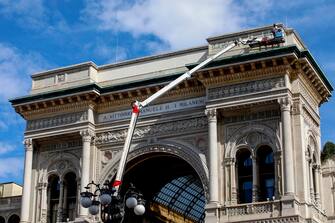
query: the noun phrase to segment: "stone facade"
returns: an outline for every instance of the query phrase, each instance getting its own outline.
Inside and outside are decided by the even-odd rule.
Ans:
[[[135,160],[139,157],[156,153],[172,154],[187,162],[201,180],[206,199],[206,222],[327,222],[326,205],[323,198],[320,156],[320,124],[319,107],[331,97],[332,87],[294,30],[286,28],[285,44],[260,48],[237,47],[197,72],[193,77],[183,82],[144,110],[135,130],[128,161]],[[79,192],[84,190],[84,186],[93,180],[100,183],[113,178],[116,172],[130,117],[129,105],[131,101],[144,99],[156,92],[163,86],[220,49],[233,40],[250,36],[271,36],[271,27],[263,27],[232,34],[210,38],[206,46],[102,66],[89,62],[39,73],[32,76],[32,89],[30,95],[12,100],[15,110],[28,121],[25,136],[25,169],[21,216],[21,222],[33,222],[92,221],[97,220],[78,204]],[[77,188],[76,193],[70,192],[70,184]],[[53,193],[53,186],[58,187],[57,194]],[[243,167],[250,175],[242,172]]]
[[[0,186],[0,223],[18,223],[20,220],[21,199],[22,193],[22,186],[12,182],[7,182],[9,183],[1,183]]]

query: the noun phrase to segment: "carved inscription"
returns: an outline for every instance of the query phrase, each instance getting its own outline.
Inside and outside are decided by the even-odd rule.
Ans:
[[[46,118],[35,120],[28,121],[26,130],[34,130],[46,128],[55,127],[63,125],[76,123],[84,121],[88,119],[88,115],[86,111],[84,112],[73,113],[69,114],[56,116],[50,118]]]
[[[262,80],[246,82],[247,83],[235,84],[221,87],[213,88],[208,90],[208,99],[211,100],[226,97],[240,95],[270,90],[284,87],[285,83],[284,78],[280,77],[276,78],[274,78]]]
[[[137,139],[150,136],[163,135],[170,134],[174,134],[187,131],[193,131],[201,129],[206,129],[208,122],[206,117],[200,117],[196,118],[178,121],[159,124],[148,126],[141,127],[137,128],[134,132],[133,139]],[[98,144],[120,142],[124,141],[126,134],[127,130],[126,129],[120,130],[101,133],[97,135],[95,143]]]
[[[141,110],[141,117],[146,116],[163,113],[164,112],[174,112],[179,110],[188,109],[205,105],[205,97],[198,97],[200,98],[195,98],[178,101],[155,105],[149,106]],[[123,110],[125,111],[120,111],[102,114],[101,113],[98,117],[98,122],[102,122],[115,121],[125,119],[129,119],[131,115],[131,111],[129,110]]]

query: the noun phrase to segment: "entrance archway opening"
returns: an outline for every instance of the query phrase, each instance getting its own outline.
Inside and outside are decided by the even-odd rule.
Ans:
[[[5,223],[5,218],[1,216],[0,217],[0,223]]]
[[[205,193],[200,179],[193,167],[184,160],[176,156],[162,153],[157,153],[149,155],[142,155],[128,162],[125,175],[123,181],[123,185],[120,193],[124,195],[131,183],[144,195],[146,211],[143,216],[136,216],[132,211],[126,209],[126,213],[124,221],[126,223],[142,222],[151,223],[179,222],[200,223],[204,222],[205,214]]]
[[[18,215],[14,214],[13,215],[12,214],[8,220],[8,223],[19,223],[20,221],[20,217]]]

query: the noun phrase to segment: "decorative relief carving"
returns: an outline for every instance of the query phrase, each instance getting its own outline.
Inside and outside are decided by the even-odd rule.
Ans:
[[[27,122],[27,131],[53,127],[55,127],[63,125],[77,123],[88,120],[88,115],[86,110],[85,112],[81,112],[68,114],[56,116],[48,118],[46,118],[35,120],[31,120]]]
[[[48,172],[55,172],[62,176],[66,171],[71,170],[75,172],[77,172],[76,169],[72,163],[66,160],[60,160],[60,161],[53,163],[48,167]]]
[[[275,78],[262,80],[252,81],[239,84],[235,84],[221,87],[213,88],[208,90],[208,99],[211,100],[226,97],[240,95],[257,92],[270,90],[285,87],[285,82],[283,77],[279,77]]]
[[[43,145],[40,147],[40,151],[42,152],[46,151],[63,150],[69,149],[71,148],[82,147],[82,140],[76,140],[74,141],[70,141],[58,143]]]
[[[303,83],[298,82],[298,87],[297,92],[301,94],[311,108],[313,108],[313,109],[317,114],[319,110],[318,103],[316,100],[317,99],[314,99],[306,88]]]
[[[310,114],[304,109],[302,109],[302,115],[304,119],[306,126],[307,126],[314,132],[319,134],[320,136],[320,127],[319,123],[316,122],[314,118],[312,118]]]
[[[188,131],[192,131],[206,129],[208,123],[206,117],[200,117],[196,118],[165,123],[148,126],[140,127],[136,128],[134,132],[133,139],[138,139],[151,136],[162,135],[177,133]],[[96,136],[95,142],[97,145],[107,143],[123,142],[125,138],[128,130],[122,129],[124,130],[119,130],[101,133]]]
[[[247,121],[262,119],[264,119],[276,117],[280,117],[280,114],[279,110],[269,110],[265,111],[261,111],[256,113],[251,113],[234,116],[230,116],[224,117],[224,121],[223,119],[224,124],[240,122]]]
[[[268,120],[266,125],[264,125],[263,121],[256,121],[248,122],[243,125],[238,125],[238,128],[235,128],[230,132],[225,133],[231,137],[225,139],[225,157],[228,158],[235,157],[236,150],[241,146],[245,146],[248,145],[253,151],[260,145],[269,145],[275,151],[281,150],[280,136],[279,131],[279,119],[272,120]],[[276,126],[275,130],[268,126],[269,122],[273,122],[272,126]],[[232,126],[227,126],[225,131],[229,131],[228,128]]]

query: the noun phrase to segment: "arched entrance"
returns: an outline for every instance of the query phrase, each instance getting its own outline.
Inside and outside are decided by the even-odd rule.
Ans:
[[[18,215],[14,214],[10,216],[8,220],[8,223],[19,223],[20,221],[20,217]]]
[[[1,216],[0,217],[0,223],[5,223],[5,218]]]
[[[185,161],[174,155],[163,153],[156,153],[152,154],[146,154],[135,158],[128,162],[123,182],[123,186],[121,190],[121,194],[125,194],[131,182],[140,191],[142,192],[146,201],[146,214],[142,217],[138,217],[130,210],[126,210],[125,223],[144,222],[148,223],[179,222],[195,222],[199,223],[204,222],[205,212],[205,193],[200,179],[195,170]]]

